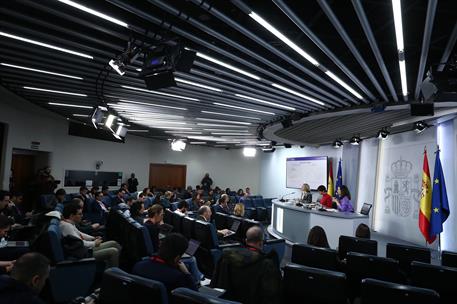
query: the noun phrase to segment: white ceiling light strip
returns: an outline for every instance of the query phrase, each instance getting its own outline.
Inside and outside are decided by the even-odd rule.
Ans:
[[[261,78],[253,74],[238,68],[226,63],[206,55],[199,52],[197,52],[197,56],[204,59],[222,66],[226,68],[234,71],[254,79],[257,80],[261,80]]]
[[[318,61],[288,38],[273,26],[257,14],[254,12],[252,10],[249,16],[275,36],[282,41],[291,48],[312,64],[317,67],[323,70],[325,69]],[[358,98],[363,100],[363,97],[342,80],[334,75],[334,74],[327,70],[325,73],[326,74]]]
[[[235,94],[235,96],[249,100],[254,101],[272,106],[285,109],[288,110],[293,111],[297,110],[295,108],[278,104],[260,99],[244,95],[240,94]]]
[[[222,124],[205,123],[197,123],[198,126],[203,126],[216,127],[233,128],[248,128],[245,126],[232,125]]]
[[[174,131],[164,131],[164,133],[171,134],[175,134],[173,135],[180,134],[178,135],[187,134],[192,134],[197,135],[202,134],[202,132],[194,131],[184,131],[180,132]]]
[[[46,92],[61,94],[68,95],[83,97],[87,97],[87,95],[86,94],[82,94],[78,93],[69,92],[54,90],[40,88],[24,86],[23,88],[29,90],[41,91]]]
[[[230,108],[239,109],[241,110],[255,112],[270,115],[275,115],[275,113],[264,111],[254,109],[246,108],[244,107],[231,105],[222,103],[215,102],[212,104],[216,105]]]
[[[202,88],[207,89],[212,91],[221,92],[222,92],[222,90],[217,88],[201,84],[186,80],[181,78],[175,77],[175,81],[191,85],[193,86]]]
[[[251,125],[251,123],[247,122],[234,121],[230,120],[211,119],[208,118],[196,118],[196,120],[204,121],[208,121],[213,122],[211,121],[218,122],[222,122],[232,124],[249,125]]]
[[[190,142],[190,144],[197,145],[203,145],[208,143],[206,142]]]
[[[120,102],[123,102],[129,104],[135,104],[144,105],[152,107],[158,107],[174,109],[179,110],[187,110],[187,108],[177,107],[164,105],[149,103],[133,101],[132,100],[120,99]],[[112,103],[108,103],[108,105],[117,105],[113,103]]]
[[[20,69],[24,70],[37,72],[47,74],[63,77],[74,79],[83,80],[83,78],[82,77],[72,76],[70,75],[53,72],[48,71],[44,70],[37,69],[21,66],[5,63],[0,63],[0,65],[1,65],[13,68]]]
[[[326,104],[314,98],[300,93],[296,91],[290,89],[281,85],[274,83],[272,83],[272,86],[292,94],[310,101],[317,104],[324,106]]]
[[[59,103],[52,102],[48,102],[49,105],[59,106],[70,107],[78,108],[93,109],[93,107],[91,106],[77,105],[73,104]]]
[[[66,4],[78,9],[106,20],[124,27],[128,28],[128,24],[120,20],[107,15],[87,7],[70,0],[58,0],[58,1]]]
[[[87,118],[90,116],[87,114],[71,114],[75,117],[82,117]]]
[[[199,99],[189,97],[178,95],[172,94],[156,91],[149,90],[140,88],[122,85],[120,86],[127,89],[128,89],[145,92],[160,95],[170,97],[178,98],[186,100],[195,101],[199,101]]]
[[[23,37],[15,35],[0,31],[0,36],[2,36],[18,40],[32,44],[37,45],[48,48],[63,52],[82,57],[90,59],[93,59],[93,56],[82,53],[64,48],[41,42]]]
[[[405,63],[404,42],[403,33],[402,21],[401,0],[392,0],[392,7],[393,11],[396,39],[397,48],[399,61],[399,67],[401,79],[402,94],[405,98],[408,94],[407,85],[406,64]]]
[[[186,125],[186,123],[184,122],[167,121],[163,121],[155,119],[154,120],[148,119],[149,120],[139,119],[132,119],[133,122],[137,123],[141,123],[147,125],[153,126],[158,125],[158,126],[170,124],[175,125]]]
[[[252,12],[248,15],[257,22],[274,35],[294,50],[307,60],[312,64],[316,66],[320,66],[319,65],[318,61],[294,43],[288,38],[279,31],[265,20],[254,12]]]
[[[224,133],[216,132],[212,132],[211,135],[229,136],[253,136],[253,134],[249,133]]]
[[[359,99],[363,99],[363,96],[358,93],[358,92],[351,88],[348,84],[343,81],[337,76],[328,70],[324,73],[328,76],[334,80]]]
[[[258,120],[260,120],[260,118],[247,116],[237,115],[224,113],[208,111],[201,111],[201,113],[217,115],[226,116],[242,118]]]
[[[149,130],[135,129],[131,130],[133,129],[128,129],[128,132],[132,132],[145,133],[149,132]]]
[[[250,132],[247,130],[232,130],[216,129],[203,129],[203,131],[207,131],[212,132],[212,131],[217,132],[227,132],[229,133],[235,131],[239,133],[242,132]]]

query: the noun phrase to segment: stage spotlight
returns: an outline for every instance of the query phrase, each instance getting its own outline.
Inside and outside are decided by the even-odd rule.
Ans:
[[[105,126],[109,129],[112,129],[113,124],[116,117],[115,115],[111,114],[109,114],[105,122]]]
[[[148,50],[145,54],[143,66],[140,76],[144,79],[148,90],[153,90],[177,85],[176,84],[174,74],[175,71],[185,72],[189,72],[196,57],[196,52],[187,50],[178,42],[170,40],[171,41],[164,42],[151,50]]]
[[[350,140],[350,144],[353,145],[359,145],[361,141],[360,136],[353,136]]]
[[[380,139],[387,139],[387,137],[388,137],[390,133],[387,129],[388,128],[384,128],[379,131],[378,132],[377,137]]]
[[[247,147],[243,148],[243,155],[246,157],[255,157],[256,153],[256,149],[252,147]]]
[[[337,149],[343,146],[343,144],[341,140],[338,139],[334,141],[332,145],[335,149]]]
[[[414,124],[414,128],[417,133],[421,133],[422,132],[429,127],[429,125],[423,121],[419,121]]]
[[[182,140],[180,139],[176,139],[171,142],[171,148],[173,151],[177,151],[179,152],[184,151],[186,147],[186,143]]]
[[[140,54],[141,53],[141,49],[140,47],[132,46],[130,41],[129,43],[128,41],[127,48],[122,54],[121,54],[115,58],[110,60],[109,65],[121,76],[125,74],[125,70],[127,65],[131,64]]]
[[[104,112],[107,112],[107,108],[103,106],[100,106],[96,107],[92,115],[91,116],[91,121],[94,127],[94,128],[98,129],[98,124],[102,123]]]

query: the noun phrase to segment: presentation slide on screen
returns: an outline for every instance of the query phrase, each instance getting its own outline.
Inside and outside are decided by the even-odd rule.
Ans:
[[[320,156],[316,157],[307,157],[287,158],[286,163],[286,188],[301,188],[303,184],[307,182],[312,190],[316,190],[319,185],[323,185],[327,187],[327,156]]]

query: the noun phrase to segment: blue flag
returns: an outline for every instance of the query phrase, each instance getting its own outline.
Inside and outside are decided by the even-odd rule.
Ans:
[[[340,158],[339,162],[337,174],[336,179],[335,193],[335,197],[339,198],[338,191],[341,187],[343,185],[342,174],[342,167],[341,160]]]
[[[445,181],[439,156],[439,149],[436,153],[436,158],[434,171],[432,197],[431,209],[430,224],[430,238],[440,234],[443,230],[443,224],[449,216],[450,212],[448,199],[446,190]]]

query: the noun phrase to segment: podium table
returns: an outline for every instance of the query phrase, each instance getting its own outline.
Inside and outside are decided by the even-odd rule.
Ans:
[[[321,211],[295,206],[295,202],[280,202],[278,199],[272,200],[272,211],[271,224],[267,230],[274,236],[286,239],[286,241],[293,243],[301,243],[306,244],[309,230],[314,226],[320,226],[325,230],[330,247],[336,249],[340,235],[354,236],[357,228],[359,224],[363,223],[368,225],[369,216],[356,213],[337,212],[325,211]]]

